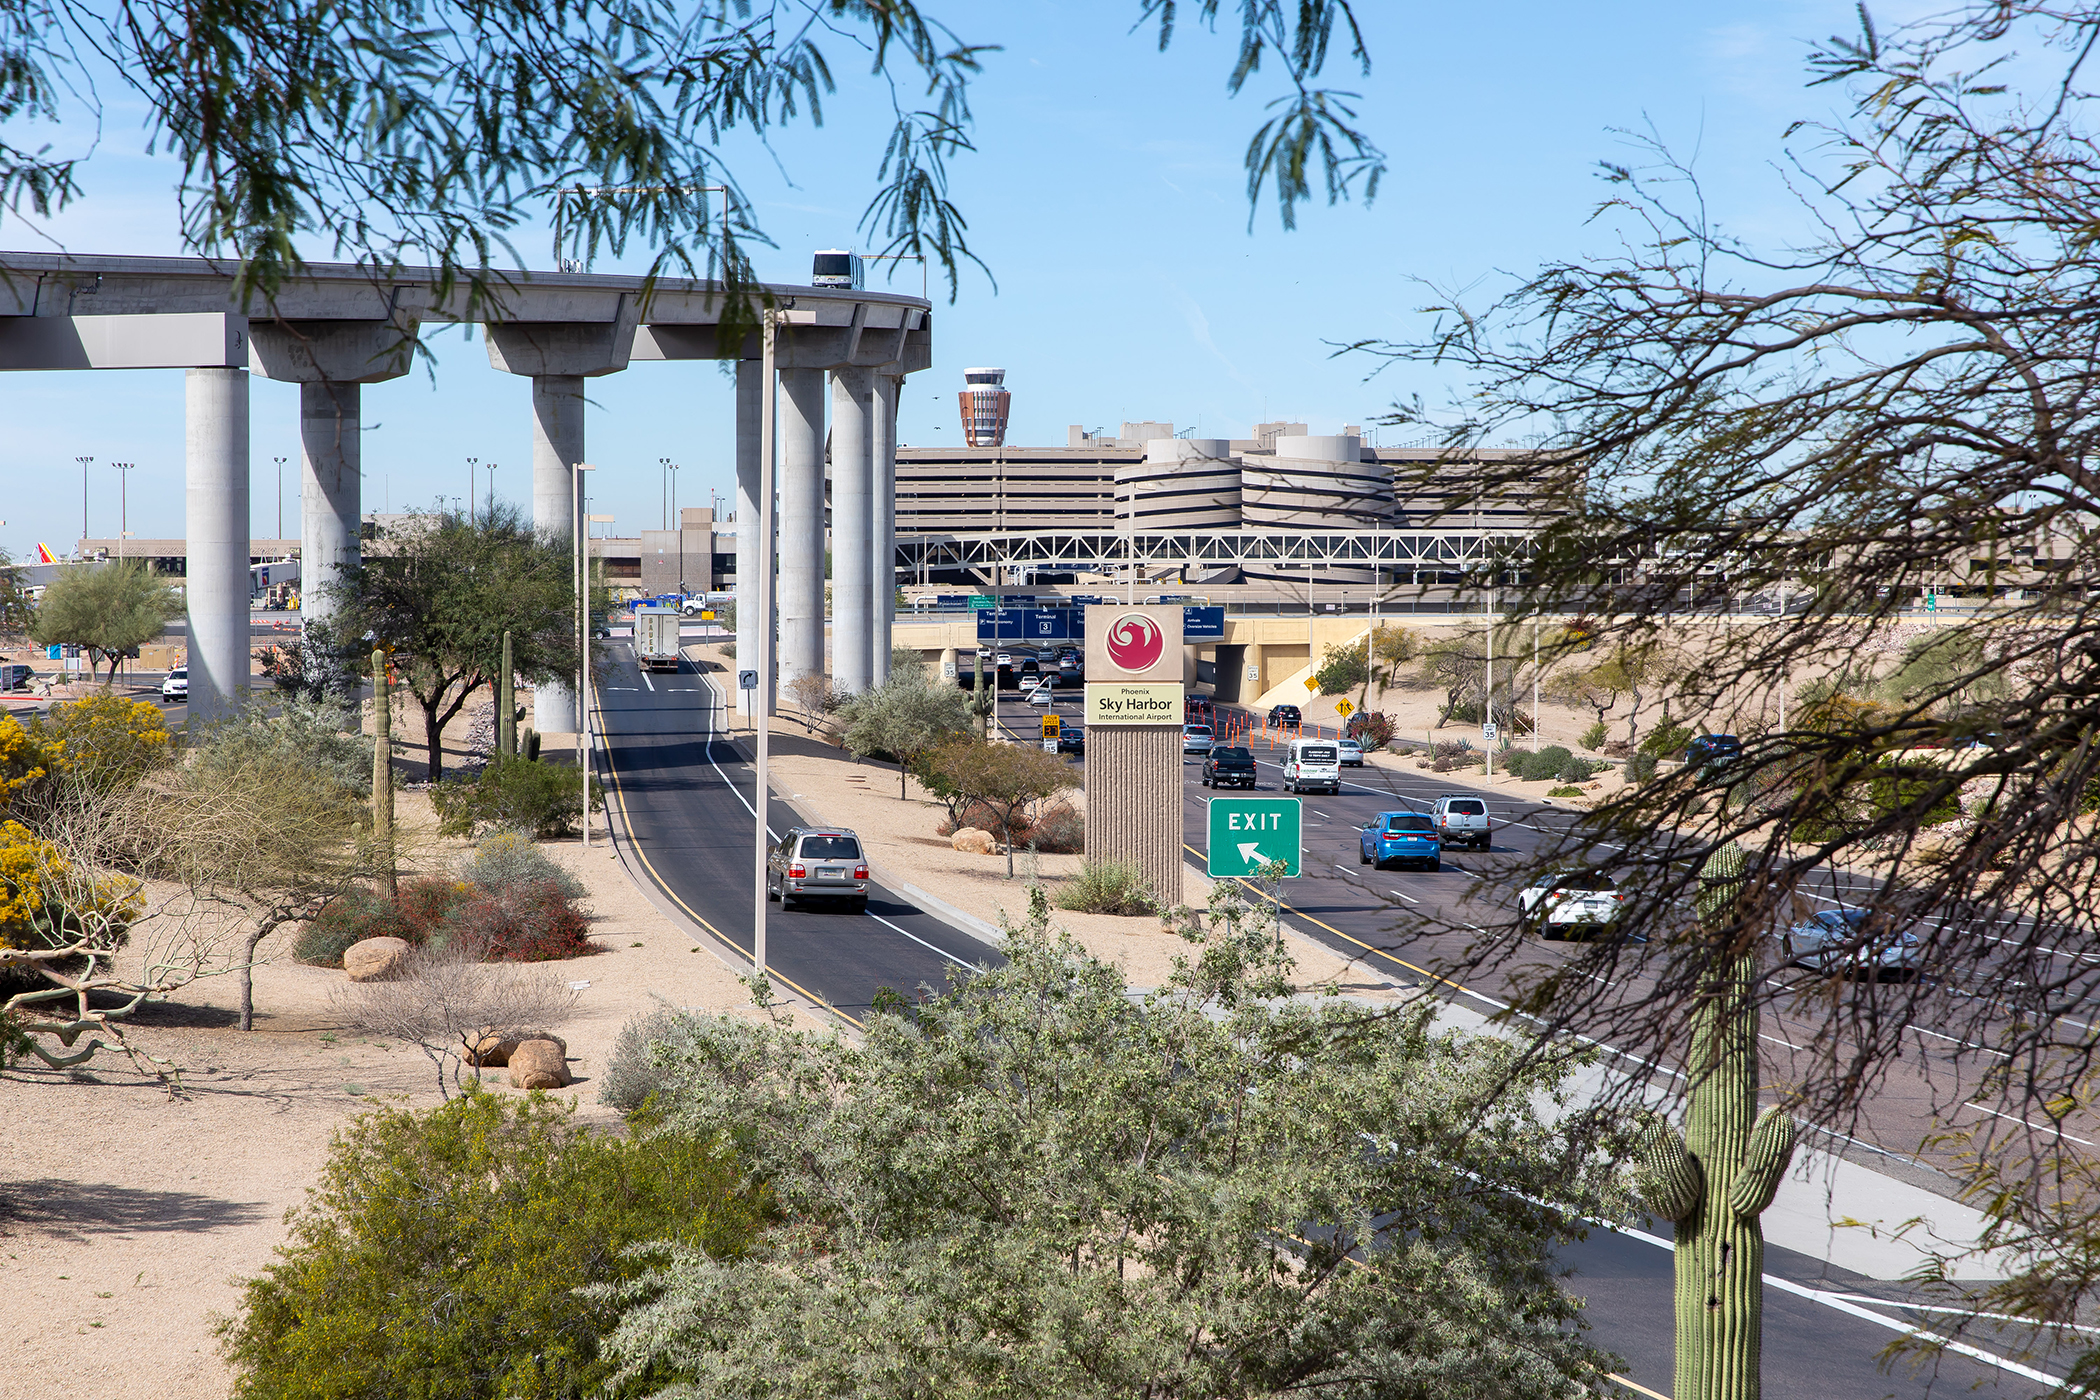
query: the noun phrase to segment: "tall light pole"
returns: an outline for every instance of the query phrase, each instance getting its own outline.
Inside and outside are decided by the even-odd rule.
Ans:
[[[93,456],[76,456],[75,460],[81,466],[82,480],[82,502],[83,510],[82,527],[80,537],[81,545],[75,554],[84,556],[85,541],[88,537],[89,527],[88,500],[88,468],[95,460]]]
[[[493,461],[484,464],[489,475],[485,497],[491,521],[493,521],[494,483],[494,477],[498,464]]]
[[[758,576],[752,616],[738,615],[739,644],[747,627],[755,639],[754,660],[758,689],[754,694],[754,872],[753,949],[754,973],[763,978],[767,965],[767,871],[770,841],[767,821],[770,689],[773,641],[773,605],[776,543],[774,537],[775,462],[777,442],[776,383],[777,313],[769,308],[763,314],[761,345],[761,394],[758,547]]]
[[[678,590],[682,599],[687,590],[684,549],[684,532],[681,518],[678,511],[676,487],[676,472],[680,469],[677,463],[664,460],[669,480],[670,502],[669,510],[670,528],[677,532],[678,546]]]
[[[114,468],[120,472],[120,517],[119,558],[123,557],[125,552],[123,540],[128,533],[128,472],[134,469],[135,463],[113,463]]]
[[[468,466],[469,487],[468,510],[468,522],[472,522],[474,510],[474,500],[476,473],[475,469],[480,459],[470,456],[465,459]]]
[[[590,772],[589,745],[590,708],[589,695],[589,613],[588,522],[584,509],[585,498],[583,473],[596,469],[593,465],[578,463],[572,474],[573,490],[572,517],[581,529],[575,533],[575,568],[579,661],[577,696],[580,716],[578,732],[578,763],[582,786],[582,845],[588,850],[590,831],[589,798]]]
[[[282,525],[283,505],[283,468],[287,458],[283,456],[272,457],[276,468],[277,483],[277,516],[275,537],[281,541],[284,537]]]
[[[663,470],[661,474],[660,505],[663,521],[661,529],[671,529],[669,500],[671,463],[669,457],[659,457],[659,463]]]

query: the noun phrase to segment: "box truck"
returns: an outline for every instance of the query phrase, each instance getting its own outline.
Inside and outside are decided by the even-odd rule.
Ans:
[[[654,604],[645,604],[634,609],[633,644],[638,663],[643,670],[659,670],[675,672],[679,669],[681,613],[676,609]]]

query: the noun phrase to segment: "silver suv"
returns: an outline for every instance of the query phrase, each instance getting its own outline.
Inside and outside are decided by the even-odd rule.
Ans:
[[[793,908],[798,900],[824,899],[850,901],[853,912],[866,911],[869,873],[863,849],[854,831],[840,828],[813,829],[789,828],[772,848],[768,856],[767,897],[780,900],[783,910]]]
[[[1485,799],[1477,796],[1443,795],[1435,800],[1430,813],[1445,847],[1461,844],[1491,850],[1491,824]]]

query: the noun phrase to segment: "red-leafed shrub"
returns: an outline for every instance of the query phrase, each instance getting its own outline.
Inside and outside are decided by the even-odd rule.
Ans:
[[[499,888],[477,890],[451,915],[450,930],[487,960],[538,961],[571,958],[596,951],[586,936],[588,922],[555,880],[519,881]]]
[[[1039,852],[1051,854],[1078,854],[1084,850],[1084,817],[1067,803],[1057,802],[1045,809],[1017,839],[1021,846],[1031,846]]]

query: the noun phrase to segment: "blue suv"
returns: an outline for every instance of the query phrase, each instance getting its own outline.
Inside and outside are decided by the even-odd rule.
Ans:
[[[1394,811],[1380,813],[1360,832],[1360,863],[1383,868],[1390,864],[1421,864],[1431,871],[1440,870],[1441,841],[1435,825],[1428,814]]]

